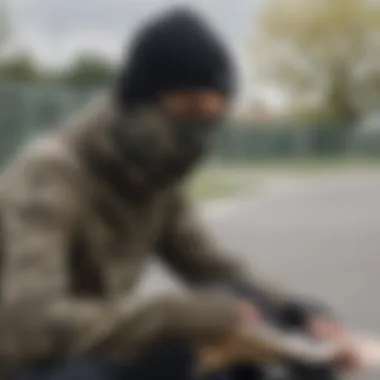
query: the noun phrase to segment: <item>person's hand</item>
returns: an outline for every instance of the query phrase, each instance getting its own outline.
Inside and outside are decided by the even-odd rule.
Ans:
[[[262,321],[262,315],[259,308],[255,307],[251,302],[249,302],[242,300],[241,302],[240,300],[236,302],[236,310],[238,314],[243,322],[254,323],[258,323]]]
[[[322,340],[335,340],[342,339],[345,334],[344,329],[339,323],[335,321],[331,318],[324,316],[313,316],[308,319],[307,329],[310,334],[317,339]]]
[[[346,341],[347,333],[342,325],[330,318],[322,316],[314,316],[308,319],[307,329],[312,336],[320,340],[342,343],[342,354],[338,360],[338,364],[341,370],[349,372],[355,372],[361,369],[361,360],[355,348]]]
[[[200,351],[200,367],[205,372],[217,372],[237,364],[241,361],[252,355],[252,345],[249,341],[249,338],[242,334],[243,326],[250,327],[260,323],[262,319],[259,309],[252,305],[252,303],[241,300],[237,300],[235,303],[235,310],[240,323],[235,330],[221,342],[214,345],[206,346],[202,347]]]

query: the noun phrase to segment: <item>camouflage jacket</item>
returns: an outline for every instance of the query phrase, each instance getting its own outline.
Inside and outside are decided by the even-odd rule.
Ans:
[[[68,355],[99,354],[111,359],[120,360],[134,356],[144,347],[155,339],[169,337],[184,339],[193,344],[223,338],[237,322],[231,298],[199,290],[183,295],[166,295],[147,300],[136,300],[130,295],[145,265],[152,257],[151,251],[158,255],[191,286],[221,282],[247,275],[243,266],[229,258],[206,233],[204,227],[194,214],[179,182],[158,189],[149,183],[149,178],[118,151],[109,131],[117,123],[143,123],[159,130],[163,120],[157,120],[154,113],[147,110],[131,120],[119,116],[106,97],[98,100],[74,119],[34,141],[7,168],[0,176],[1,206],[0,221],[1,295],[1,352],[9,366],[19,366],[57,354],[62,350]],[[169,144],[158,132],[156,145]]]

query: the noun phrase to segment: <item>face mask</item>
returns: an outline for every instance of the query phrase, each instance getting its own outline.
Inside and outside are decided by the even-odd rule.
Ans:
[[[219,129],[220,120],[207,120],[196,118],[182,118],[174,121],[172,127],[175,140],[183,154],[195,155],[196,156],[204,153],[211,145],[215,136]]]
[[[212,120],[212,121],[193,118],[183,118],[179,119],[171,120],[170,127],[176,148],[177,153],[168,157],[167,158],[166,163],[167,171],[171,173],[173,177],[178,179],[189,173],[199,162],[204,156],[210,148],[218,131],[219,131],[220,120]]]
[[[120,147],[120,151],[124,151],[126,155],[154,181],[165,183],[172,180],[178,179],[189,172],[199,161],[207,151],[219,129],[220,120],[206,120],[194,118],[180,118],[174,119],[161,113],[154,114],[152,118],[146,116],[147,114],[143,112],[141,115],[121,123],[115,128],[116,134],[114,135],[116,144]],[[172,141],[166,144],[165,141]]]

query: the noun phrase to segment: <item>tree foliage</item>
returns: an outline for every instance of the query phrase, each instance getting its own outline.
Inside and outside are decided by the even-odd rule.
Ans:
[[[115,68],[104,58],[98,55],[91,53],[83,53],[68,67],[58,76],[58,80],[73,87],[102,87],[111,83],[115,77]]]
[[[39,72],[38,67],[31,55],[25,52],[21,52],[2,60],[0,64],[0,78],[5,79],[11,81],[28,83],[32,82],[36,82],[42,78]]]
[[[115,69],[108,61],[103,58],[93,54],[84,53],[76,58],[73,63],[68,65],[62,70],[48,70],[42,67],[35,61],[33,56],[27,52],[21,51],[4,58],[0,62],[0,79],[8,81],[26,83],[35,83],[46,82],[62,84],[69,87],[84,89],[89,89],[103,87],[111,83],[115,77]]]
[[[325,118],[344,123],[354,121],[365,111],[380,104],[380,7],[378,2],[366,0],[267,0],[259,18],[256,32],[249,42],[249,56],[251,67],[257,77],[267,85],[280,88],[299,109],[301,104],[313,104],[312,109],[319,107]]]

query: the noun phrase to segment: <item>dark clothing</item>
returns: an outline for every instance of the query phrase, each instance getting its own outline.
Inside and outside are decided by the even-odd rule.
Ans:
[[[165,345],[153,350],[148,354],[143,356],[138,360],[132,364],[128,365],[107,364],[103,361],[94,359],[90,360],[78,360],[67,363],[62,363],[48,368],[32,371],[16,376],[13,380],[118,380],[159,380],[163,379],[168,380],[191,380],[194,378],[192,375],[196,367],[190,352],[179,345]]]
[[[9,380],[194,380],[196,365],[191,353],[179,345],[165,345],[140,358],[138,361],[130,365],[108,365],[100,360],[78,360],[67,363],[62,363],[46,368],[22,373]],[[208,380],[260,380],[259,371],[243,369],[231,369],[230,371],[202,376],[201,379]]]
[[[208,234],[188,201],[180,183],[174,182],[164,187],[156,187],[150,176],[130,159],[131,150],[121,152],[111,134],[114,126],[136,129],[131,138],[136,143],[160,127],[163,133],[157,135],[156,145],[161,148],[167,126],[158,113],[145,111],[131,118],[121,118],[106,96],[72,125],[56,130],[49,136],[38,140],[1,175],[1,211],[0,256],[2,260],[2,275],[1,280],[2,302],[0,351],[12,367],[53,356],[64,347],[68,355],[81,356],[90,353],[116,360],[126,360],[157,340],[169,335],[193,344],[223,340],[238,324],[234,297],[201,290],[212,284],[226,284],[239,279],[259,289],[274,303],[284,301],[283,291],[261,284],[260,277],[248,272],[244,264],[235,261],[233,254],[225,253]],[[152,258],[152,252],[156,254],[186,282],[192,292],[186,295],[165,295],[148,300],[133,299],[133,291],[145,267]]]
[[[243,284],[271,306],[286,303],[291,297],[282,288],[265,285],[257,274],[247,272],[245,264],[237,261],[211,238],[188,200],[183,185],[183,179],[202,155],[183,148],[183,135],[178,136],[178,126],[156,105],[149,104],[150,89],[147,96],[129,98],[134,107],[121,107],[110,94],[96,101],[71,122],[53,130],[30,145],[0,174],[0,292],[1,301],[0,330],[0,354],[11,371],[55,358],[63,352],[68,357],[96,356],[113,362],[130,360],[160,339],[171,338],[196,346],[223,341],[240,326],[240,317],[235,310],[236,296],[204,292],[205,288],[217,284]],[[134,74],[123,83],[132,91],[138,90],[133,81],[143,78],[146,84],[159,86],[152,93],[202,86],[214,89],[229,75],[228,62],[223,49],[194,16],[179,12],[162,19],[141,34],[131,55],[131,68],[143,56],[146,63],[136,65],[144,71]],[[186,283],[190,293],[182,296],[165,295],[147,300],[134,300],[133,291],[154,253]],[[191,83],[159,82],[167,73],[177,73],[177,79],[191,79]],[[201,48],[194,66],[188,60],[188,54],[194,54],[189,49]],[[183,32],[174,33],[179,40],[170,40],[173,30],[182,26]],[[152,37],[156,36],[160,42],[149,49]],[[262,342],[258,340],[254,354],[262,349]],[[184,56],[179,61],[173,55],[176,51]],[[187,75],[186,69],[196,70]],[[221,84],[221,89],[231,87]]]
[[[194,371],[196,367],[192,354],[178,345],[169,346],[163,346],[130,365],[108,365],[100,360],[78,360],[54,365],[49,368],[23,372],[8,380],[195,380]],[[334,372],[328,368],[314,369],[307,368],[300,365],[290,365],[282,370],[279,378],[278,372],[274,375],[260,367],[246,366],[238,366],[222,372],[201,376],[199,380],[335,380]]]
[[[127,53],[127,58],[120,78],[117,84],[116,99],[123,107],[154,103],[160,95],[174,91],[206,90],[220,93],[228,98],[234,94],[236,82],[236,69],[233,64],[232,58],[223,43],[202,18],[194,12],[179,8],[151,20],[136,33],[136,37]]]

